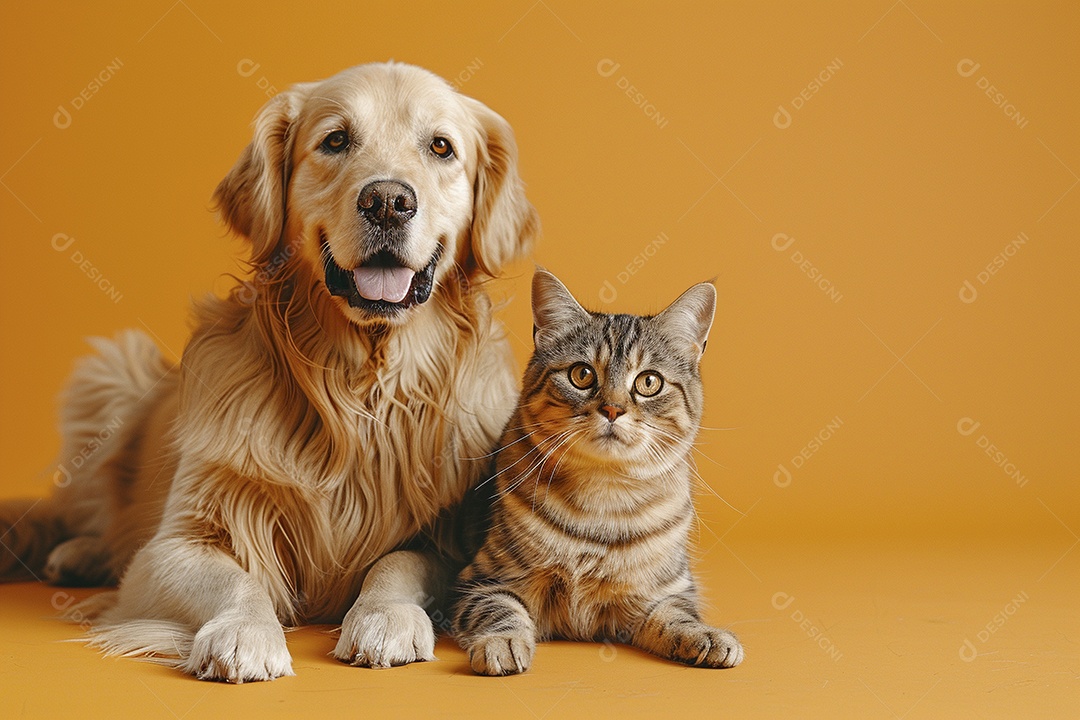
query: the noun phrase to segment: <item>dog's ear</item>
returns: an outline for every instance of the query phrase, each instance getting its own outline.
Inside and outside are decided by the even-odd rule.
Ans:
[[[506,264],[529,253],[540,229],[538,214],[526,197],[517,168],[517,148],[512,129],[507,121],[483,104],[471,98],[464,98],[478,121],[480,132],[480,144],[474,192],[474,206],[471,237],[470,269],[496,278]]]
[[[298,84],[275,96],[263,106],[255,118],[253,138],[234,166],[216,188],[213,197],[214,207],[233,231],[247,238],[251,244],[251,263],[257,266],[270,262],[279,246],[283,229],[291,149],[292,129],[311,84]]]

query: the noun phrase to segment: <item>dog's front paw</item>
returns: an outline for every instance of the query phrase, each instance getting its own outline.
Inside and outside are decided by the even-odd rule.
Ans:
[[[209,621],[195,635],[190,655],[183,665],[184,670],[200,679],[224,681],[234,683],[269,680],[294,674],[282,627],[277,623],[261,623],[229,614]]]
[[[728,631],[701,624],[696,626],[691,626],[680,634],[672,651],[672,659],[691,665],[712,668],[726,668],[733,667],[741,663],[744,657],[744,651],[736,636]]]
[[[535,652],[535,640],[530,633],[524,633],[481,635],[469,644],[467,649],[472,670],[480,675],[499,676],[521,673],[529,668]]]
[[[360,601],[348,612],[343,622],[340,637],[333,654],[338,660],[358,666],[381,668],[403,665],[413,662],[434,660],[435,635],[431,620],[419,605],[405,602],[370,602]]]

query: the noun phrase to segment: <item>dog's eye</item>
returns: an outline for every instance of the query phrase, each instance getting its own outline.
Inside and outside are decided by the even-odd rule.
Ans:
[[[440,137],[435,137],[430,144],[430,148],[433,153],[440,158],[447,159],[453,157],[454,151],[451,144],[446,138]]]
[[[593,368],[584,363],[577,363],[569,368],[568,375],[570,381],[577,389],[587,389],[593,386],[596,380],[596,374]]]
[[[343,130],[337,130],[327,135],[320,145],[320,149],[328,153],[335,154],[344,151],[349,146],[349,137],[347,132]]]
[[[644,397],[650,397],[656,395],[662,389],[664,382],[660,374],[653,371],[645,371],[638,375],[634,382],[634,389],[637,394]]]

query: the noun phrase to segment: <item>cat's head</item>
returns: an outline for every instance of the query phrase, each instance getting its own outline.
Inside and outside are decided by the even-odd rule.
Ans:
[[[521,406],[540,436],[557,437],[567,459],[610,465],[628,476],[647,477],[685,462],[700,423],[703,401],[699,364],[715,312],[716,290],[709,282],[692,287],[656,316],[594,313],[585,310],[554,275],[538,268],[533,280],[534,352],[525,375]]]

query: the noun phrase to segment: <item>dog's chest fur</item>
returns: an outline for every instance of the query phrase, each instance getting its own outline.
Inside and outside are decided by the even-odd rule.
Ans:
[[[507,344],[485,312],[471,333],[448,340],[437,335],[452,324],[439,317],[418,320],[374,350],[364,363],[350,362],[339,347],[306,346],[304,360],[286,367],[267,358],[247,323],[241,322],[239,332],[198,337],[188,350],[199,367],[214,366],[212,355],[237,358],[239,343],[250,362],[221,365],[220,375],[186,379],[185,392],[199,394],[200,402],[188,402],[185,426],[204,428],[180,447],[187,471],[177,476],[190,490],[173,495],[195,499],[190,511],[214,541],[225,543],[243,567],[268,591],[280,617],[287,622],[340,620],[358,593],[367,569],[379,558],[430,528],[440,512],[458,502],[487,466],[485,459],[515,404],[516,387]],[[273,382],[245,381],[241,375],[277,374]],[[220,402],[205,403],[206,393],[221,393]],[[208,472],[216,476],[213,482],[199,482]],[[213,500],[204,491],[213,487]]]

